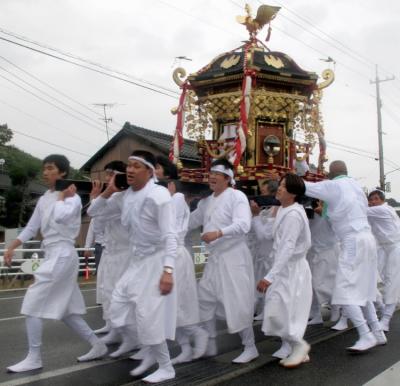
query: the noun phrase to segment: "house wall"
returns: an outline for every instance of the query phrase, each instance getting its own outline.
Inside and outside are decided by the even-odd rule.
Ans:
[[[134,150],[140,149],[149,151],[156,155],[163,155],[163,153],[149,144],[143,143],[134,138],[124,137],[113,147],[106,152],[103,157],[99,159],[95,162],[91,168],[90,173],[92,179],[97,179],[104,180],[104,166],[108,163],[115,160],[121,160],[127,162],[128,158]]]
[[[151,152],[156,155],[166,155],[163,152],[151,145],[151,141],[145,143],[132,137],[123,137],[99,159],[93,164],[90,170],[90,175],[92,179],[97,179],[104,181],[105,176],[104,173],[104,166],[108,163],[114,160],[121,160],[125,162],[134,150],[146,150]],[[77,244],[82,247],[84,246],[89,223],[91,218],[85,214],[82,218],[82,226],[77,240]],[[191,168],[198,167],[200,162],[184,162],[184,166]]]

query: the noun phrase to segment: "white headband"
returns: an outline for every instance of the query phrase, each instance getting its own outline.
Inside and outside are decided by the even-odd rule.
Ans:
[[[142,163],[148,167],[153,171],[153,178],[155,182],[158,182],[158,180],[155,173],[155,168],[153,164],[147,161],[143,158],[136,156],[132,156],[128,157],[128,160],[134,160],[138,161]]]
[[[230,177],[230,182],[233,187],[236,183],[234,177],[233,171],[229,168],[226,168],[222,165],[217,165],[212,167],[211,166],[210,172],[218,172],[226,175]]]

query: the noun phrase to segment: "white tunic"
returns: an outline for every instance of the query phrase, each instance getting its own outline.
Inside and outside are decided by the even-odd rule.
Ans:
[[[279,208],[274,225],[273,262],[273,266],[265,277],[266,280],[272,283],[266,291],[264,316],[262,331],[267,335],[279,336],[290,341],[297,341],[303,337],[306,328],[312,300],[311,272],[306,257],[307,252],[311,244],[311,237],[307,218],[302,205],[295,203],[285,208]]]
[[[177,257],[175,263],[175,277],[177,297],[177,327],[181,327],[196,324],[200,322],[199,311],[199,305],[197,291],[197,284],[195,274],[195,270],[192,257],[184,244],[185,237],[188,229],[190,213],[190,210],[182,193],[175,193],[172,198],[176,216],[176,228],[178,236],[178,244]]]
[[[255,233],[256,243],[254,250],[254,267],[255,281],[256,283],[263,278],[271,268],[273,263],[272,247],[273,245],[273,226],[275,218],[270,217],[272,208],[262,210],[258,216],[253,217],[252,222],[252,231]],[[264,294],[259,293],[255,288],[256,296],[257,298],[264,297]]]
[[[23,301],[21,313],[26,315],[52,319],[60,319],[71,314],[82,314],[86,312],[84,302],[77,281],[79,266],[79,258],[74,248],[75,239],[79,232],[81,221],[81,201],[79,196],[75,195],[62,201],[57,201],[59,192],[47,191],[39,200],[27,225],[18,237],[21,242],[25,242],[37,235],[39,229],[43,237],[42,246],[44,250],[45,257],[39,268],[34,273],[35,281],[28,289]]]
[[[336,235],[340,242],[340,253],[334,291],[331,304],[346,305],[355,305],[364,306],[367,301],[374,301],[376,297],[377,269],[377,261],[376,244],[367,219],[367,200],[365,194],[357,182],[351,178],[344,176],[342,178],[314,183],[306,182],[306,195],[323,200],[327,205],[327,214]]]
[[[317,214],[315,214],[313,219],[309,220],[312,244],[307,256],[311,268],[313,289],[319,304],[330,303],[331,301],[335,283],[338,261],[338,257],[340,253],[340,249],[338,241],[328,220]]]
[[[249,231],[251,226],[251,212],[247,197],[241,192],[228,187],[226,190],[216,197],[212,195],[200,201],[196,210],[191,213],[189,228],[193,229],[203,225],[203,233],[219,230],[223,231],[223,236],[208,245],[209,257],[202,277],[199,282],[198,292],[200,307],[200,321],[208,321],[215,317],[226,319],[229,333],[236,333],[252,325],[254,306],[254,275],[252,258],[246,242],[246,235]]]
[[[379,272],[383,282],[383,300],[385,304],[394,304],[399,301],[400,293],[400,220],[394,209],[385,203],[378,206],[369,207],[367,211],[369,221],[378,244],[378,250],[380,263],[379,266]]]
[[[91,220],[104,225],[104,247],[99,266],[96,283],[96,302],[103,305],[103,319],[109,319],[109,309],[112,293],[118,280],[120,279],[127,268],[131,254],[129,234],[127,227],[122,225],[121,220],[121,215],[123,202],[124,192],[116,192],[110,198],[106,199],[100,196],[93,200],[87,211],[89,215],[93,217]]]
[[[131,241],[130,250],[132,254],[129,265],[122,277],[118,282],[112,296],[112,303],[110,308],[111,324],[116,328],[131,324],[136,324],[139,340],[142,345],[152,345],[161,343],[167,339],[174,339],[176,324],[176,292],[174,288],[168,296],[161,295],[159,285],[164,266],[174,267],[177,247],[177,240],[175,228],[175,218],[171,196],[167,189],[156,184],[151,180],[139,192],[128,189],[124,194],[122,212],[122,224],[127,227]]]

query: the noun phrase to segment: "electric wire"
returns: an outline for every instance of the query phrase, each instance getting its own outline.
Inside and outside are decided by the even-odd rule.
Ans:
[[[11,83],[17,87],[32,95],[38,99],[50,105],[72,117],[90,126],[103,133],[104,133],[104,129],[101,129],[91,123],[86,121],[57,105],[36,94],[22,86],[10,79],[9,79],[3,75],[0,74],[0,78],[2,78]]]
[[[28,38],[24,36],[15,33],[4,29],[5,28],[0,28],[0,32],[7,35],[19,40],[38,46],[47,50],[52,51],[67,57],[101,68],[108,71],[123,75],[136,81],[139,82],[145,83],[151,86],[161,89],[170,93],[178,93],[177,91],[168,88],[154,83],[144,79],[135,77],[132,75],[110,67],[100,63],[94,61],[71,53],[48,45]]]
[[[60,60],[91,71],[125,82],[157,93],[167,96],[171,98],[178,99],[178,92],[175,96],[159,90],[157,90],[151,87],[143,85],[138,83],[103,71],[81,64],[41,50],[11,40],[0,36],[0,40],[2,40],[15,45],[22,47],[47,56]]]
[[[88,114],[83,113],[71,106],[59,99],[37,87],[26,81],[17,75],[13,73],[5,68],[1,66],[0,65],[0,69],[14,77],[26,85],[48,97],[55,101],[74,112],[94,122],[90,122],[100,128],[100,126],[103,127],[100,123],[90,116],[86,115]]]

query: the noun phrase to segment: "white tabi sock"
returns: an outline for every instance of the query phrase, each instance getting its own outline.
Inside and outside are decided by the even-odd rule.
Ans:
[[[104,334],[110,332],[111,328],[111,324],[109,320],[107,320],[106,319],[105,324],[102,328],[95,330],[94,331],[95,334]]]
[[[137,352],[131,356],[130,355],[130,359],[135,360],[143,360],[150,351],[150,347],[148,346],[144,346],[140,348],[138,352]]]
[[[239,332],[239,334],[242,340],[242,344],[244,345],[244,351],[239,356],[232,360],[233,363],[247,363],[253,360],[259,356],[258,350],[255,345],[254,332],[252,327],[248,327]]]
[[[367,302],[366,306],[362,307],[361,308],[363,312],[365,318],[372,331],[380,331],[381,329],[376,312],[376,310],[372,302]]]
[[[152,345],[151,348],[152,353],[157,362],[159,366],[158,370],[153,373],[142,379],[144,382],[151,383],[156,383],[175,378],[175,371],[171,363],[167,343],[163,341],[163,343],[156,345]]]
[[[10,372],[23,372],[38,369],[42,367],[41,351],[42,337],[43,324],[41,319],[36,317],[28,316],[26,318],[26,327],[28,339],[29,347],[29,351],[27,357],[22,361],[14,365],[8,367],[7,370]]]
[[[118,330],[122,337],[122,343],[118,349],[109,355],[111,356],[109,357],[116,358],[133,350],[138,348],[139,347],[137,335],[137,331],[136,326],[132,325],[128,325],[118,329]]]
[[[110,332],[104,336],[99,339],[105,344],[108,345],[119,343],[121,343],[122,339],[122,338],[116,328],[111,328]]]
[[[203,356],[207,349],[209,335],[206,330],[197,325],[188,326],[182,327],[182,334],[188,337],[193,338],[194,342],[193,355],[193,359],[197,359]],[[182,345],[185,343],[185,338],[179,338],[178,342]]]
[[[103,357],[107,352],[107,346],[98,338],[94,332],[88,325],[84,319],[79,315],[75,314],[71,314],[63,318],[62,321],[69,327],[74,331],[83,339],[89,342],[92,346],[91,350],[87,353],[77,358],[78,361],[81,362],[89,361]]]
[[[192,348],[190,344],[189,343],[185,343],[187,344],[180,345],[181,351],[181,353],[177,356],[171,360],[172,365],[181,364],[179,363],[184,363],[192,361]]]
[[[93,346],[101,341],[97,336],[96,336],[94,332],[88,325],[84,319],[79,315],[75,314],[71,314],[63,318],[62,321],[75,332],[83,339],[87,341]]]
[[[209,336],[209,338],[207,344],[207,348],[205,353],[204,356],[209,357],[217,355],[217,350],[218,352],[216,341],[217,332],[216,325],[216,319],[214,318],[210,320],[203,323],[204,328],[207,332]]]
[[[382,330],[387,332],[388,330],[389,332],[390,321],[394,312],[396,308],[396,304],[389,304],[384,306],[382,318],[381,317],[380,323]]]
[[[283,339],[282,342],[281,347],[275,352],[271,355],[274,357],[281,359],[287,358],[291,353],[292,351],[292,347],[289,342],[289,341]]]
[[[151,346],[146,346],[141,349],[145,355],[140,365],[138,366],[130,372],[130,375],[134,376],[138,376],[142,374],[146,371],[156,363],[156,360],[154,356],[152,351]]]
[[[371,331],[370,330],[366,321],[363,315],[363,313],[360,306],[352,305],[343,305],[342,309],[343,315],[351,320],[355,328],[357,329],[359,336],[363,336],[361,335],[366,334]]]
[[[353,324],[356,328],[358,332],[359,338],[356,343],[352,346],[347,348],[347,350],[355,352],[364,352],[377,345],[378,344],[385,344],[379,342],[374,335],[370,330],[366,321],[364,317],[360,306],[352,305],[344,305],[343,310],[344,314],[349,317]],[[371,313],[369,316],[372,317]],[[372,308],[373,306],[371,302]]]

